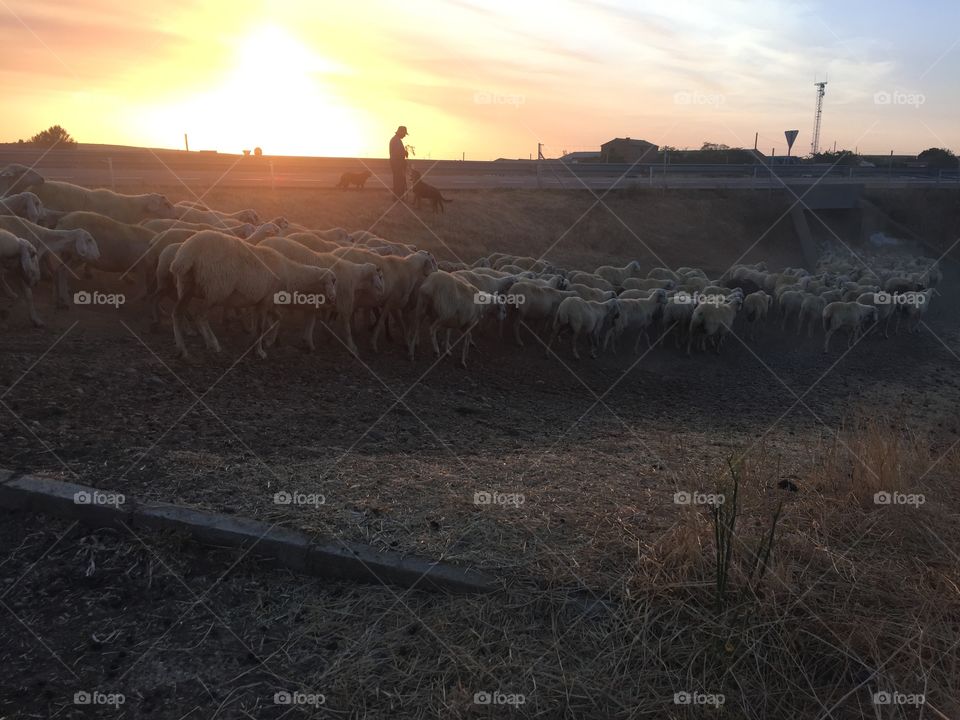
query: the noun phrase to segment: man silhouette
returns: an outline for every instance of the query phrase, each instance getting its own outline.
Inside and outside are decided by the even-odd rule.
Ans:
[[[403,138],[407,136],[407,127],[400,125],[389,143],[390,158],[390,162],[393,175],[393,190],[394,194],[398,200],[402,200],[407,190],[406,171],[406,163],[408,152],[403,143]]]

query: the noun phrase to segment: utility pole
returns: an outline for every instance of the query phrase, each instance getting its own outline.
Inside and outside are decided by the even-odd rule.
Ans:
[[[188,153],[189,151],[188,133],[184,133],[184,137],[185,149]]]
[[[542,151],[542,143],[538,142],[538,160],[536,168],[537,176],[537,185],[538,189],[542,189],[542,162],[544,158]]]
[[[754,150],[756,151],[758,147],[758,132],[759,131],[755,132],[755,137]]]

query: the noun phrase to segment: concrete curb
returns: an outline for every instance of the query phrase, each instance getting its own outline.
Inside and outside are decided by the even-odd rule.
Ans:
[[[161,529],[187,532],[201,544],[244,548],[256,544],[253,555],[270,557],[276,564],[305,574],[334,579],[397,585],[403,587],[459,593],[490,593],[501,589],[494,577],[480,571],[419,557],[379,551],[363,544],[317,541],[300,532],[254,520],[227,516],[179,506],[125,499],[121,505],[77,502],[74,496],[93,498],[95,494],[106,495],[104,491],[81,485],[0,470],[0,508],[40,513],[76,520],[88,525],[151,530]]]

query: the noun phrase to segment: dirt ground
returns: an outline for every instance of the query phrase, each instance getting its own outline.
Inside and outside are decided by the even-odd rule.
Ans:
[[[942,297],[918,334],[883,339],[873,332],[848,351],[842,338],[826,356],[819,336],[801,339],[770,326],[755,343],[733,337],[720,355],[686,355],[668,342],[647,352],[575,361],[566,342],[549,356],[532,336],[522,350],[488,335],[479,338],[466,372],[451,359],[436,361],[424,351],[412,365],[395,343],[374,356],[365,340],[358,360],[327,333],[313,355],[300,350],[296,328],[285,328],[282,345],[260,362],[246,334],[217,329],[224,351],[213,356],[193,337],[194,361],[177,360],[169,327],[151,335],[142,305],[53,311],[43,286],[39,309],[49,326],[36,330],[15,310],[0,345],[0,467],[87,484],[111,492],[251,517],[317,534],[485,568],[502,580],[506,595],[493,602],[291,576],[252,554],[198,548],[178,538],[96,531],[49,518],[2,515],[0,526],[0,657],[5,668],[0,717],[101,717],[105,708],[75,704],[75,691],[124,693],[114,717],[703,717],[699,709],[675,705],[672,695],[699,672],[693,660],[659,664],[638,649],[607,665],[600,661],[627,623],[570,609],[570,596],[626,599],[625,577],[697,518],[674,502],[674,492],[715,490],[729,459],[753,458],[771,472],[749,489],[757,509],[818,492],[817,473],[842,431],[865,416],[893,435],[911,435],[938,460],[960,439],[960,341],[955,270],[947,268]],[[668,262],[725,270],[751,242],[718,240],[732,230],[756,239],[777,207],[720,217],[717,205],[693,205],[673,231],[664,218],[683,202],[660,198],[648,214],[620,199],[633,225],[604,252],[604,232],[622,222],[608,215],[558,243],[551,256],[588,265],[621,259],[634,231]],[[828,717],[860,717],[846,693],[864,680],[833,669],[815,679],[796,702],[726,685],[726,717],[783,717],[828,698],[839,704]],[[446,219],[396,217],[383,233],[426,222],[418,240],[476,256],[481,232],[451,204]],[[515,232],[494,222],[483,247],[541,253],[558,217],[523,241],[527,220]],[[782,222],[761,243],[775,265],[800,264]],[[306,223],[300,198],[273,197],[257,205]],[[274,692],[323,693],[324,705],[276,705]],[[498,691],[526,695],[523,705],[477,705],[474,694]],[[275,504],[278,491],[323,495],[323,505]],[[522,495],[515,505],[476,505],[476,492]],[[523,195],[487,194],[510,207],[509,217],[522,218]],[[658,668],[664,675],[659,688],[624,680]],[[949,483],[947,464],[934,463],[919,480]],[[133,290],[99,277],[74,289]],[[536,216],[556,213],[557,197],[548,193]],[[483,202],[458,197],[470,217],[482,211]],[[335,225],[348,222],[328,206],[316,211]],[[668,644],[668,624],[648,629]],[[689,578],[685,592],[711,578]]]

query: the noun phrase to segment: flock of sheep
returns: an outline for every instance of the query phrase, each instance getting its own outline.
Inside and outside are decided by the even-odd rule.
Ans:
[[[592,357],[630,343],[637,354],[642,340],[672,335],[677,347],[721,350],[726,336],[741,325],[744,338],[754,339],[762,326],[777,323],[783,331],[824,332],[824,352],[836,331],[845,331],[851,344],[869,327],[879,324],[885,337],[904,321],[915,332],[942,277],[936,262],[925,258],[855,257],[826,253],[814,274],[797,267],[771,273],[764,263],[737,265],[715,279],[695,267],[642,269],[636,260],[623,267],[601,266],[590,272],[564,269],[542,259],[494,253],[470,264],[437,261],[429,252],[364,231],[307,228],[279,217],[263,224],[254,209],[224,214],[195,201],[173,204],[160,194],[127,195],[48,180],[20,164],[0,170],[0,287],[12,299],[19,297],[6,280],[13,278],[35,326],[44,325],[33,306],[32,289],[43,277],[50,277],[57,308],[71,305],[70,279],[96,269],[140,284],[155,328],[161,324],[164,301],[172,305],[173,335],[181,356],[189,357],[185,337],[196,329],[212,351],[221,349],[209,321],[214,309],[223,308],[223,322],[239,321],[254,338],[259,357],[276,339],[281,322],[302,322],[305,344],[312,350],[317,319],[331,327],[351,352],[358,353],[354,332],[368,330],[374,352],[385,335],[404,343],[412,361],[423,329],[427,328],[435,355],[441,355],[437,332],[446,330],[445,353],[451,353],[451,332],[463,333],[461,363],[465,367],[475,331],[501,336],[505,328],[522,347],[525,330],[538,336],[547,353],[560,335],[570,333],[574,358],[582,338],[589,342]]]

